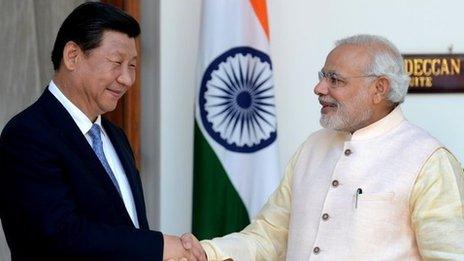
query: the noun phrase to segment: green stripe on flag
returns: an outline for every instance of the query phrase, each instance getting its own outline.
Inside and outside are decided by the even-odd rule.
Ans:
[[[249,216],[243,202],[230,181],[227,174],[218,158],[204,137],[196,122],[195,121],[194,140],[194,175],[193,210],[192,233],[199,239],[209,239],[241,230],[250,223]]]

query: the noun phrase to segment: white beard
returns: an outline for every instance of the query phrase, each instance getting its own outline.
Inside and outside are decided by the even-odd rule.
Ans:
[[[349,104],[345,104],[335,101],[334,99],[328,98],[319,97],[320,100],[336,104],[336,111],[334,115],[321,114],[320,123],[322,127],[339,131],[353,132],[355,131],[372,117],[373,112],[366,102],[368,98],[368,91],[362,91],[349,102]]]

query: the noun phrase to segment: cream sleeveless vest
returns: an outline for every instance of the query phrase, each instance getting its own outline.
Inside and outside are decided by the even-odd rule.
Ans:
[[[414,233],[410,224],[410,210],[409,199],[413,186],[422,166],[432,153],[441,146],[438,141],[421,129],[407,122],[399,107],[379,121],[350,135],[345,133],[327,130],[318,131],[308,138],[303,147],[296,163],[292,183],[292,201],[287,253],[287,260],[420,260]]]

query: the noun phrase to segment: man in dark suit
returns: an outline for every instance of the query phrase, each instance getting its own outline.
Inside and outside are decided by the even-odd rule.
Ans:
[[[28,108],[11,119],[2,132],[0,139],[0,216],[13,260],[158,260],[186,256],[193,260],[192,256],[184,250],[178,237],[165,235],[160,232],[149,230],[140,178],[134,163],[134,157],[128,141],[122,130],[99,115],[115,109],[118,100],[134,82],[137,56],[135,39],[141,32],[136,20],[117,8],[101,3],[90,2],[77,7],[64,21],[58,33],[52,53],[55,76],[39,99]]]

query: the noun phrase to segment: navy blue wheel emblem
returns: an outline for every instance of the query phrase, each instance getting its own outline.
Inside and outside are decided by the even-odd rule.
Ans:
[[[199,106],[202,123],[206,130],[212,138],[228,150],[238,152],[251,153],[266,147],[274,142],[276,138],[276,123],[272,71],[272,66],[269,56],[258,50],[248,47],[239,47],[228,50],[218,57],[209,65],[204,74],[201,84],[199,98]]]

